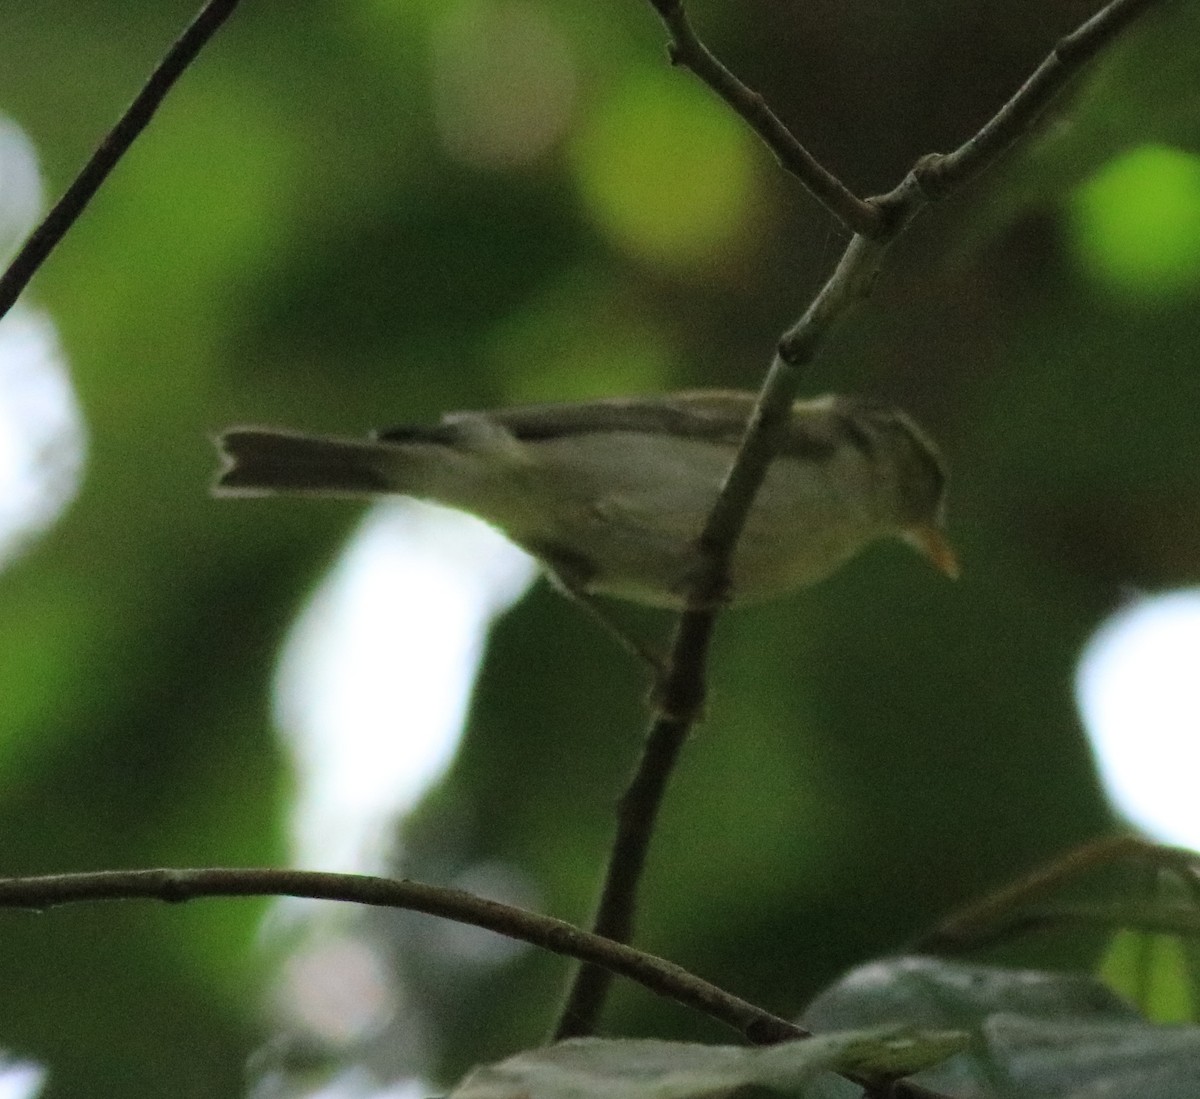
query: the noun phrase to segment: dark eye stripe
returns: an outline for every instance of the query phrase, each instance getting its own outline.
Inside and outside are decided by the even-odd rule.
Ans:
[[[403,443],[449,444],[454,441],[453,431],[444,424],[434,425],[404,425],[377,430],[372,436],[379,441]]]

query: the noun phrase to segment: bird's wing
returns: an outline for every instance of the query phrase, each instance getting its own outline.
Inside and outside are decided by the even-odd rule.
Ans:
[[[450,424],[460,417],[483,415],[504,427],[518,440],[533,442],[586,434],[619,432],[658,435],[676,435],[717,443],[735,444],[742,436],[755,399],[751,393],[712,390],[650,397],[606,398],[583,402],[521,406],[480,413],[451,413],[443,421]]]
[[[464,428],[473,433],[485,433],[489,424],[521,443],[534,443],[594,434],[625,433],[680,437],[734,448],[741,441],[757,397],[753,393],[729,390],[698,390],[659,396],[605,398],[582,402],[537,404],[480,412],[455,412],[446,414],[439,425],[427,426],[400,426],[382,430],[375,436],[383,441],[452,443]],[[837,450],[838,439],[825,403],[820,400],[796,405],[797,411],[808,408],[812,413],[794,415],[779,453],[822,461]]]

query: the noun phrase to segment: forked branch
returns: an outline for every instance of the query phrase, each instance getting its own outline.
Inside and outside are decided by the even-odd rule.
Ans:
[[[487,929],[556,953],[588,961],[626,977],[661,995],[727,1024],[755,1043],[762,1044],[808,1036],[801,1028],[723,990],[668,961],[609,940],[556,919],[452,889],[411,881],[359,875],[263,868],[208,868],[105,871],[32,877],[0,878],[0,908],[40,910],[71,903],[152,898],[172,904],[207,897],[250,897],[285,896],[336,901],[415,911]]]

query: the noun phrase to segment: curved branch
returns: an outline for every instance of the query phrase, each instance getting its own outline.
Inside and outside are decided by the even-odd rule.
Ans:
[[[0,908],[44,909],[70,903],[141,898],[176,903],[204,897],[287,896],[330,900],[415,911],[479,927],[617,972],[650,990],[725,1023],[758,1045],[809,1036],[807,1031],[709,983],[673,963],[581,929],[566,922],[456,890],[410,881],[358,875],[264,868],[207,868],[109,871],[0,879]]]
[[[812,1033],[731,994],[668,961],[592,934],[563,921],[452,889],[406,880],[359,875],[267,868],[162,868],[137,870],[87,872],[0,879],[0,908],[42,910],[60,905],[96,901],[150,899],[174,904],[201,898],[289,896],[310,899],[322,899],[415,911],[476,926],[558,953],[605,966],[664,996],[731,1026],[753,1044],[769,1044],[810,1037]],[[850,1073],[844,1078],[886,1099],[950,1099],[942,1094],[904,1080],[882,1082]]]
[[[1059,922],[1083,919],[1080,910],[1045,910],[1028,913],[1030,906],[1044,903],[1067,884],[1101,867],[1130,863],[1147,865],[1156,869],[1172,870],[1193,895],[1193,911],[1200,898],[1200,886],[1197,881],[1200,858],[1193,851],[1153,843],[1135,835],[1107,836],[1072,849],[1014,881],[958,909],[942,919],[935,928],[916,938],[909,948],[915,950],[959,952],[990,944],[1013,934]],[[1098,909],[1092,908],[1088,918],[1097,922]],[[1143,921],[1151,924],[1155,918],[1143,915]],[[1109,918],[1115,918],[1115,910],[1110,907]]]
[[[148,124],[171,88],[236,7],[240,0],[209,0],[155,68],[147,82],[62,196],[25,242],[0,278],[0,318],[7,313],[42,264],[82,213],[118,162]]]

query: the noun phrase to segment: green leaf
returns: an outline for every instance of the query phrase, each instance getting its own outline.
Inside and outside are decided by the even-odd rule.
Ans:
[[[1143,1019],[1131,1006],[1097,982],[1082,976],[1000,968],[909,957],[869,965],[853,971],[817,999],[806,1017],[811,1026],[883,1024],[900,1020],[927,1025],[960,1027],[972,1033],[971,1049],[916,1077],[925,1086],[952,1094],[1018,1099],[1168,1099],[1193,1095],[1200,1072],[1200,1026],[1162,1026]]]
[[[768,1047],[735,1047],[649,1040],[578,1039],[515,1055],[503,1061],[475,1069],[451,1092],[451,1099],[687,1099],[721,1096],[750,1087],[791,1095],[816,1095],[804,1087],[822,1073],[834,1072],[873,1077],[895,1077],[932,1065],[962,1049],[967,1036],[954,1032],[922,1032],[896,1027],[829,1034]]]
[[[1136,1009],[1092,977],[961,963],[926,957],[910,956],[872,963],[852,970],[816,999],[805,1014],[805,1024],[818,1030],[903,1023],[916,1026],[947,1027],[977,1031],[985,1020],[1000,1011],[1035,1018],[1073,1018],[1142,1019]]]
[[[1098,973],[1108,985],[1122,992],[1135,1001],[1146,1015],[1157,1022],[1182,1022],[1193,1018],[1192,991],[1189,983],[1188,958],[1184,948],[1184,940],[1173,936],[1122,929],[1115,934],[1098,968]]]

